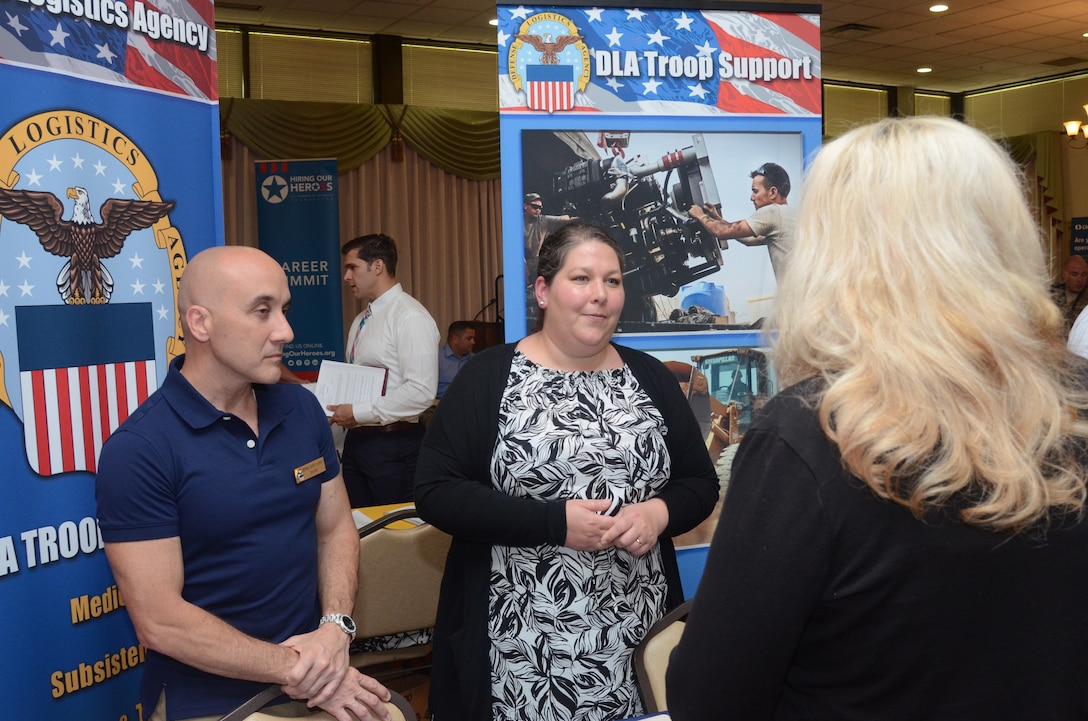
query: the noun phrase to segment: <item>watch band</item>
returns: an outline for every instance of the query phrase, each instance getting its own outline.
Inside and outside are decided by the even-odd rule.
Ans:
[[[326,614],[319,619],[319,625],[326,623],[333,623],[337,625],[349,636],[352,641],[356,636],[356,626],[352,618],[344,614],[333,613],[335,614]]]

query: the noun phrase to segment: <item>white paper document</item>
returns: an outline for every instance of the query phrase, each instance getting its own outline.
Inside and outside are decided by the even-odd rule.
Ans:
[[[314,391],[322,406],[369,401],[384,395],[387,373],[387,369],[375,367],[351,364],[328,360],[322,360],[316,385]],[[326,409],[326,413],[331,416],[333,412]]]

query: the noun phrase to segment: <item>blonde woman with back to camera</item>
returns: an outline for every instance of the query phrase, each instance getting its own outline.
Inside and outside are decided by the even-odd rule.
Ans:
[[[775,362],[785,386],[742,442],[700,588],[668,672],[668,707],[674,721],[709,719],[840,721],[1082,721],[1088,717],[1088,528],[1085,522],[1085,375],[1083,363],[1064,350],[1062,318],[1050,298],[1042,244],[1025,203],[1016,169],[1002,149],[982,134],[948,118],[888,120],[857,129],[828,144],[814,161],[803,188],[795,244],[777,297]]]
[[[624,302],[622,253],[604,229],[574,222],[552,232],[542,243],[534,290],[542,315],[537,331],[517,343],[486,350],[469,361],[450,384],[424,439],[416,479],[416,503],[421,517],[454,536],[446,565],[435,631],[430,703],[434,721],[524,720],[529,721],[612,721],[642,713],[632,665],[633,649],[653,623],[683,600],[671,537],[691,529],[710,514],[718,495],[715,475],[695,419],[672,374],[655,358],[610,342]]]

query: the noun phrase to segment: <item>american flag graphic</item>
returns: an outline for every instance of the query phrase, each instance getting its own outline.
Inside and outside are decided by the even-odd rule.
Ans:
[[[573,111],[614,114],[819,116],[822,111],[819,15],[807,13],[545,6],[498,6],[500,57],[510,52],[523,25],[543,13],[556,13],[570,20],[588,48],[591,72],[588,87],[575,95]],[[524,112],[531,109],[510,77],[509,62],[499,62],[500,112]],[[571,32],[554,23],[555,32]],[[629,65],[629,58],[637,58],[637,69]]]
[[[75,471],[95,472],[100,448],[108,436],[157,388],[151,303],[135,303],[94,306],[16,306],[25,449],[32,469],[42,477]]]
[[[214,19],[214,3],[210,0],[175,0],[153,4],[136,0],[124,4],[122,13],[113,2],[85,2],[79,5],[64,3],[66,12],[49,13],[49,3],[7,2],[0,16],[0,61],[57,71],[69,75],[124,86],[134,86],[214,102],[218,97]]]
[[[574,105],[574,93],[573,68],[566,65],[528,65],[526,69],[526,97],[530,109],[551,112],[558,110],[571,110]]]

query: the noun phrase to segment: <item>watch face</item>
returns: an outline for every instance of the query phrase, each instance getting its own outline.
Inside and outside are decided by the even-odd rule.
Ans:
[[[356,625],[352,618],[346,615],[341,617],[341,622],[345,630],[350,634],[354,635],[356,632]]]

